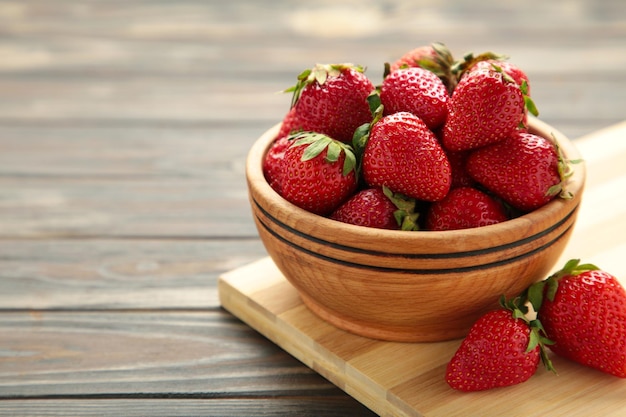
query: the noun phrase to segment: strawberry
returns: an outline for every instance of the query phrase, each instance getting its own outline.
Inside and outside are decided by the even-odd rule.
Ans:
[[[532,99],[531,99],[529,79],[525,72],[517,66],[507,61],[494,59],[488,59],[483,61],[479,61],[469,69],[470,71],[482,69],[487,69],[491,68],[500,69],[507,75],[516,82],[522,92],[525,102],[525,107],[523,125],[527,126],[527,114],[530,113],[538,117],[538,111]]]
[[[405,230],[418,230],[417,221],[418,214],[414,212],[415,208],[415,201],[393,192],[384,186],[383,188],[370,188],[362,190],[356,194],[332,213],[330,218],[336,220],[346,223],[363,226],[376,228],[396,230],[400,229]]]
[[[297,116],[295,107],[292,107],[283,118],[279,131],[276,137],[277,139],[288,136],[291,134],[297,133],[300,129],[296,126],[297,120]]]
[[[467,158],[469,157],[470,151],[460,151],[456,152],[450,151],[446,151],[447,156],[451,166],[452,174],[452,181],[451,188],[457,188],[459,187],[474,186],[476,182],[471,178],[467,172],[466,165]]]
[[[381,86],[380,99],[384,107],[384,114],[388,115],[402,111],[406,111],[414,114],[421,118],[431,130],[438,128],[445,120],[447,112],[448,93],[444,84],[433,72],[418,67],[395,70],[385,77]]]
[[[506,211],[502,204],[487,194],[477,189],[470,187],[459,187],[451,190],[444,199],[432,204],[427,212],[426,223],[427,230],[438,230],[436,231],[463,229],[484,226],[499,223],[508,219]]]
[[[279,136],[271,145],[264,158],[262,167],[265,178],[271,187],[280,194],[281,192],[282,174],[283,170],[281,165],[284,157],[285,152],[290,146],[291,142],[287,136]]]
[[[290,138],[293,142],[285,152],[283,158],[282,167],[281,196],[290,202],[310,212],[321,215],[328,215],[352,195],[357,188],[356,160],[351,147],[344,143],[333,139],[325,135],[313,132],[302,132]]]
[[[500,70],[493,68],[468,72],[461,78],[448,103],[448,116],[443,127],[442,141],[445,148],[452,151],[458,151],[476,148],[501,141],[514,133],[524,118],[525,106],[524,96],[519,86],[509,77]]]
[[[451,71],[454,64],[454,59],[449,49],[443,43],[434,43],[429,45],[420,46],[405,53],[397,60],[390,65],[386,65],[386,73],[395,71],[401,68],[409,68],[416,67],[423,68],[432,72],[439,77],[450,93],[456,85],[456,78]]]
[[[471,71],[482,69],[490,69],[494,66],[501,68],[503,72],[511,77],[515,81],[517,85],[521,87],[525,82],[526,86],[526,94],[530,96],[530,86],[529,79],[526,73],[520,68],[514,64],[508,61],[495,59],[489,59],[477,62],[468,70]]]
[[[338,64],[324,65],[318,64],[314,68],[306,70],[299,75],[296,85],[284,91],[293,93],[292,103],[293,113],[285,116],[289,118],[289,123],[284,123],[284,127],[280,134],[284,134],[296,131],[313,131],[327,135],[332,138],[346,143],[350,142],[356,128],[372,120],[372,115],[367,98],[376,88],[365,75],[362,68],[348,64]]]
[[[572,174],[569,165],[570,161],[565,160],[558,145],[540,136],[528,133],[518,133],[501,142],[475,150],[469,155],[466,165],[467,172],[477,182],[515,208],[524,212],[531,211],[540,207],[550,201],[558,195],[565,198],[570,196],[564,189],[567,178]]]
[[[526,381],[537,371],[540,358],[546,358],[543,346],[544,338],[536,321],[530,322],[521,310],[512,303],[503,303],[503,308],[488,312],[482,316],[476,321],[448,364],[446,370],[445,378],[448,385],[457,390],[468,392],[473,391],[478,391],[518,384]]]
[[[558,355],[579,363],[622,378],[626,378],[626,290],[614,276],[591,264],[581,264],[577,258],[567,262],[564,267],[543,281],[534,284],[527,290],[528,296],[545,330],[546,336],[554,342],[549,348]]]
[[[434,134],[420,118],[408,112],[400,112],[391,115],[385,116],[373,124],[366,142],[361,161],[363,177],[367,185],[380,187],[386,186],[394,191],[418,200],[435,201],[443,199],[450,189],[451,181],[451,169],[448,159],[437,138]]]

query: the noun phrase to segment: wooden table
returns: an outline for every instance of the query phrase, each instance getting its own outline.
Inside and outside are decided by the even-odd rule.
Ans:
[[[244,178],[244,158],[254,140],[282,117],[289,104],[289,96],[275,93],[293,84],[296,74],[317,62],[353,62],[365,65],[371,78],[379,81],[383,64],[412,47],[438,40],[447,43],[455,54],[490,49],[510,55],[529,75],[541,118],[580,142],[584,157],[598,162],[590,173],[589,190],[577,231],[569,251],[626,277],[620,262],[626,243],[622,212],[625,206],[624,124],[597,136],[593,133],[623,121],[626,98],[626,4],[619,0],[564,2],[527,1],[519,7],[491,0],[472,7],[463,2],[427,3],[420,7],[408,1],[296,4],[284,1],[68,1],[25,0],[0,2],[0,342],[0,415],[55,415],[366,416],[374,413],[221,307],[216,286],[221,275],[266,256],[250,217]]]

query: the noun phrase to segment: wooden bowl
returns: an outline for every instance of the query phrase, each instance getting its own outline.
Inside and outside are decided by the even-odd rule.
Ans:
[[[432,231],[411,232],[382,230],[346,224],[316,215],[299,208],[279,196],[269,185],[263,176],[262,163],[265,153],[280,128],[276,125],[261,136],[249,151],[246,172],[253,217],[266,250],[285,277],[298,291],[304,303],[318,316],[337,327],[362,336],[390,341],[413,342],[439,341],[463,337],[481,314],[497,306],[500,295],[515,296],[530,284],[545,278],[561,255],[573,230],[584,186],[585,164],[577,164],[568,188],[574,195],[572,199],[557,199],[533,212],[499,224],[471,229],[438,232]],[[530,119],[530,131],[548,138],[554,133],[568,159],[580,159],[580,155],[569,140],[550,126],[536,119]]]

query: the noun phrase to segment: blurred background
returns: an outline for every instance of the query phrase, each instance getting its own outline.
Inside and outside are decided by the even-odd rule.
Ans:
[[[542,118],[573,138],[622,119],[626,102],[626,4],[621,0],[580,0],[474,1],[404,0],[384,1],[362,0],[305,2],[284,0],[131,0],[62,1],[31,0],[1,1],[0,5],[0,123],[59,123],[65,119],[86,123],[179,124],[224,128],[233,123],[256,129],[249,139],[281,118],[289,103],[289,97],[275,93],[293,84],[298,72],[317,63],[351,62],[364,65],[375,84],[380,81],[384,62],[396,59],[408,49],[435,41],[444,42],[459,58],[466,52],[491,50],[505,54],[528,73]]]

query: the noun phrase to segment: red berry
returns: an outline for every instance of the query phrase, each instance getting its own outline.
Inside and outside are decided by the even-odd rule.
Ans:
[[[468,174],[476,181],[514,207],[525,212],[537,209],[553,199],[562,189],[562,184],[564,180],[561,176],[559,165],[564,163],[557,150],[555,144],[543,137],[528,133],[519,133],[501,142],[473,151],[468,158],[466,166]]]
[[[399,229],[399,225],[394,216],[394,213],[397,209],[395,205],[384,193],[382,189],[378,188],[371,188],[360,191],[343,204],[331,214],[330,218],[336,220],[346,223],[362,226],[385,229]]]
[[[384,108],[384,114],[387,115],[404,111],[412,113],[421,118],[431,130],[438,128],[445,120],[447,112],[448,93],[444,84],[433,72],[417,67],[402,69],[391,72],[384,80],[381,87],[380,98]]]
[[[540,358],[540,345],[536,346],[527,352],[529,346],[531,329],[527,321],[514,317],[512,312],[506,309],[501,309],[487,313],[477,320],[447,366],[445,380],[452,388],[462,391],[478,391],[518,384],[526,381],[536,372]]]
[[[262,167],[265,178],[271,187],[280,194],[281,193],[282,173],[283,171],[281,163],[282,164],[285,152],[289,147],[291,143],[287,136],[279,137],[273,142],[264,158]]]
[[[371,186],[381,187],[386,186],[392,190],[418,200],[431,201],[438,201],[445,197],[451,187],[451,168],[446,155],[435,135],[419,117],[407,112],[401,112],[381,118],[371,129],[362,158],[362,170],[365,181]]]
[[[357,185],[355,169],[356,163],[354,155],[350,147],[325,135],[309,132],[305,132],[295,137],[293,143],[285,152],[282,165],[282,177],[281,194],[285,199],[298,206],[315,214],[328,215],[351,196],[355,192]]]
[[[427,212],[426,223],[427,230],[434,230],[438,231],[464,229],[485,226],[502,222],[508,219],[505,208],[501,203],[485,193],[474,188],[468,187],[454,188],[444,199],[432,204]]]
[[[483,69],[470,72],[463,76],[456,87],[448,103],[448,116],[444,125],[442,138],[444,147],[452,151],[459,151],[472,149],[501,141],[510,136],[515,132],[524,118],[525,104],[524,97],[518,85],[512,80],[494,69]]]
[[[289,115],[291,123],[286,123],[289,129],[287,133],[295,131],[312,131],[325,134],[339,141],[347,143],[351,142],[354,132],[358,127],[371,121],[372,115],[367,98],[376,88],[366,76],[361,68],[347,64],[337,64],[335,65],[318,65],[300,74],[298,84],[286,91],[294,93],[293,100],[293,114]]]
[[[578,260],[573,260],[568,262],[564,268],[538,284],[544,288],[544,298],[537,308],[539,321],[543,324],[547,337],[555,343],[548,346],[558,355],[579,363],[619,377],[626,378],[626,291],[617,278],[593,265],[579,265]]]

